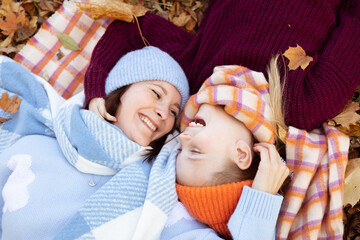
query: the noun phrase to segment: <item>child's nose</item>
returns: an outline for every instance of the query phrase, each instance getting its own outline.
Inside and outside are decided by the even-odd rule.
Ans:
[[[180,142],[183,146],[183,142],[184,143],[189,140],[191,139],[191,138],[190,134],[189,134],[185,132],[184,132],[180,134],[179,137]]]

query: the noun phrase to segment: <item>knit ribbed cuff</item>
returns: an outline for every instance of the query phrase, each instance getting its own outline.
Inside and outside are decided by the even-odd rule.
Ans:
[[[261,218],[267,220],[277,219],[280,209],[282,202],[283,196],[279,195],[275,195],[260,191],[254,189],[247,186],[246,185],[243,189],[242,195],[235,211],[239,211],[247,214],[252,216],[256,218]]]
[[[105,96],[105,81],[107,77],[108,73],[108,72],[99,67],[92,66],[92,67],[88,69],[86,73],[84,82],[85,96],[84,108],[87,108],[90,100],[97,97],[101,97],[104,98]]]

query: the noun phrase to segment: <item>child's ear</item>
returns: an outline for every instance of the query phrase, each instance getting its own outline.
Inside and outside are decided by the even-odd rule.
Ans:
[[[235,144],[236,144],[236,155],[233,159],[233,160],[238,167],[242,170],[245,170],[249,168],[252,162],[252,150],[248,144],[248,143],[242,140],[238,140]]]

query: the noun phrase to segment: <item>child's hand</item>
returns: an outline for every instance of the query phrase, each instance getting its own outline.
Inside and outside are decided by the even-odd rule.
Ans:
[[[272,194],[276,194],[279,190],[285,180],[289,176],[290,171],[286,165],[282,160],[274,145],[266,143],[258,143],[254,145],[254,151],[260,153],[260,158],[261,158],[257,172],[252,185],[252,188]]]
[[[116,117],[115,117],[111,115],[106,111],[105,104],[105,100],[102,98],[93,98],[89,103],[89,110],[93,112],[101,118],[104,119],[106,119],[111,122],[115,122],[117,120]]]

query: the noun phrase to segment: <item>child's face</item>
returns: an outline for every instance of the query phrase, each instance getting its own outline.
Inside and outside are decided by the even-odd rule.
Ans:
[[[144,81],[132,84],[122,96],[116,114],[117,121],[113,124],[118,127],[133,141],[143,146],[147,146],[154,140],[156,140],[170,132],[174,125],[176,116],[180,113],[181,96],[177,89],[169,83],[164,81]]]
[[[176,168],[176,172],[177,182],[182,185],[189,186],[208,186],[211,181],[215,173],[223,171],[236,156],[237,152],[236,143],[239,139],[246,138],[251,138],[251,133],[241,122],[225,112],[221,106],[215,106],[207,104],[202,104],[194,119],[179,137],[181,145],[181,149],[177,157]]]

